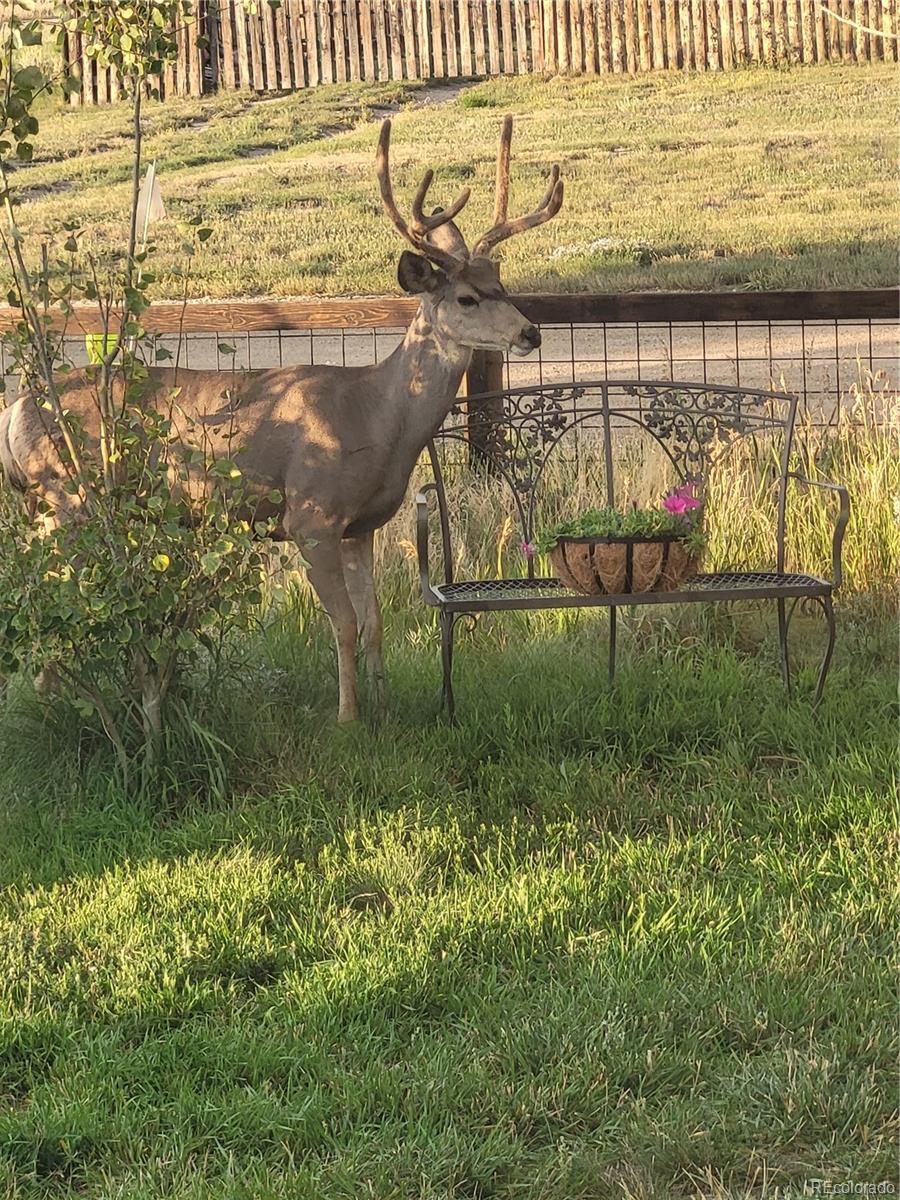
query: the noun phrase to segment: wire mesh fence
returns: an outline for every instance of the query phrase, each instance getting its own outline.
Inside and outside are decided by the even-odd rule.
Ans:
[[[814,421],[827,424],[856,400],[863,379],[875,376],[882,399],[895,398],[900,384],[898,324],[893,320],[868,318],[855,320],[781,320],[558,323],[542,325],[542,346],[527,358],[505,357],[502,378],[505,387],[605,378],[667,379],[785,390],[796,393]],[[214,333],[160,334],[144,350],[151,361],[160,349],[173,356],[164,360],[192,370],[253,370],[309,364],[363,366],[385,359],[404,338],[403,326],[363,328],[333,328]],[[87,363],[84,337],[67,339],[67,351],[74,366]],[[8,359],[0,347],[0,367],[8,374]],[[10,377],[9,386],[14,393],[16,381]]]

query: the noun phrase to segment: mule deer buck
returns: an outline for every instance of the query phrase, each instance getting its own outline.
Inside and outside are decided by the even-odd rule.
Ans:
[[[451,410],[474,349],[512,351],[525,355],[540,345],[540,335],[509,300],[490,254],[502,241],[551,219],[559,210],[564,196],[558,167],[554,165],[544,197],[530,215],[507,218],[512,117],[504,119],[497,162],[494,225],[468,249],[455,221],[471,194],[466,188],[449,208],[426,215],[423,207],[434,173],[427,170],[411,204],[411,219],[404,218],[395,200],[389,171],[390,121],[383,122],[375,166],[383,205],[395,228],[414,248],[401,253],[397,277],[403,290],[422,299],[402,343],[382,362],[366,367],[304,366],[248,372],[232,398],[233,377],[226,372],[199,371],[150,370],[150,395],[179,388],[178,407],[204,430],[212,450],[230,458],[229,444],[242,447],[236,458],[246,482],[264,496],[275,488],[284,498],[281,512],[273,511],[262,498],[254,519],[277,518],[283,536],[298,543],[306,559],[309,580],[330,618],[337,646],[340,722],[357,718],[356,644],[361,634],[367,667],[379,705],[383,696],[382,621],[373,581],[373,534],[399,510],[418,457]],[[49,505],[55,522],[78,519],[77,500],[62,487],[66,477],[47,428],[48,414],[25,395],[0,414],[0,462],[10,483]],[[89,430],[97,425],[96,402],[84,371],[68,374],[60,387],[61,401]]]

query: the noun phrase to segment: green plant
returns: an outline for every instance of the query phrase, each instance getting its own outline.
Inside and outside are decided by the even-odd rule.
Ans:
[[[633,508],[624,512],[611,507],[585,510],[576,517],[560,521],[541,535],[535,545],[537,552],[546,553],[553,549],[561,538],[652,538],[656,536],[679,536],[693,549],[700,553],[706,544],[706,537],[702,528],[703,503],[695,493],[695,484],[689,483],[668,493],[663,499],[661,508]]]
[[[256,539],[265,529],[252,523],[257,499],[245,494],[235,446],[227,459],[210,453],[207,442],[178,408],[178,383],[155,380],[141,358],[152,250],[136,250],[136,220],[141,168],[141,109],[143,90],[176,50],[176,26],[193,18],[186,0],[118,5],[82,0],[66,10],[65,27],[82,32],[88,54],[117,69],[132,96],[133,162],[129,240],[117,265],[100,267],[92,254],[81,255],[78,225],[66,223],[64,254],[37,277],[28,266],[16,220],[8,157],[14,145],[20,160],[32,154],[24,139],[39,132],[32,104],[53,82],[14,64],[18,45],[43,33],[35,23],[21,21],[13,5],[9,37],[0,67],[4,140],[0,142],[0,199],[7,217],[3,238],[14,279],[8,297],[21,316],[5,343],[26,387],[26,401],[43,409],[59,440],[55,451],[47,438],[48,468],[60,477],[59,493],[52,506],[45,496],[29,505],[44,527],[39,534],[21,512],[3,508],[0,526],[0,670],[45,670],[63,686],[85,718],[97,714],[125,773],[135,744],[156,745],[162,732],[165,705],[183,662],[220,655],[231,632],[248,627],[260,603],[265,564]],[[90,401],[76,412],[65,397],[65,380],[72,370],[53,316],[67,316],[75,299],[94,300],[103,315],[103,330],[89,339],[90,364],[78,382]],[[194,217],[181,249],[188,262],[213,232]]]

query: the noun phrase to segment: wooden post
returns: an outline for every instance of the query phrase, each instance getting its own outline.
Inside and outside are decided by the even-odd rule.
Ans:
[[[429,29],[429,40],[432,78],[442,78],[446,76],[446,71],[443,44],[443,27],[440,0],[430,0]]]
[[[474,74],[482,77],[487,74],[485,35],[485,14],[482,0],[471,0],[469,7],[469,12],[472,28],[474,48]]]
[[[402,11],[403,33],[403,55],[405,66],[405,78],[410,79],[415,79],[420,77],[419,73],[414,25],[414,0],[404,0],[401,5]]]
[[[731,0],[720,0],[720,20],[722,63],[724,69],[732,69],[735,61],[731,11]]]
[[[870,35],[861,28],[857,28],[855,32],[855,58],[858,63],[863,63],[869,61],[869,45]],[[869,26],[867,0],[856,0],[855,6],[855,19],[860,26]]]
[[[234,48],[231,7],[229,0],[218,0],[216,12],[220,43],[222,48],[222,80],[226,89],[234,90],[236,86]]]
[[[597,49],[597,23],[596,12],[597,4],[596,0],[584,0],[583,7],[583,17],[584,69],[587,74],[595,74],[599,68]]]
[[[558,73],[556,42],[556,25],[554,0],[542,0],[543,30],[543,45],[544,67],[545,73],[554,74]]]
[[[651,21],[652,53],[654,69],[666,69],[665,18],[663,13],[662,0],[651,0]]]
[[[528,21],[527,0],[518,0],[515,4],[516,34],[516,52],[515,69],[517,74],[529,74],[528,35]]]
[[[205,17],[205,31],[207,39],[207,48],[202,52],[202,56],[209,68],[209,87],[214,92],[218,92],[221,80],[220,52],[221,38],[220,21],[217,0],[212,0],[207,6]],[[202,75],[204,88],[206,88],[206,73]]]
[[[697,70],[705,71],[708,67],[707,50],[706,20],[704,0],[690,0],[691,14],[691,22],[693,35],[694,53],[694,65]]]
[[[391,78],[398,80],[403,78],[403,65],[401,36],[402,24],[402,15],[399,10],[400,0],[389,0],[387,11],[387,27],[391,66]]]
[[[775,0],[774,7],[774,33],[776,62],[782,63],[791,61],[788,48],[787,13],[787,0]]]
[[[514,43],[512,8],[512,0],[501,0],[500,23],[502,54],[502,71],[506,74],[515,74]]]
[[[374,62],[374,44],[371,5],[370,0],[354,0],[354,7],[357,12],[361,53],[361,78],[366,81],[374,81],[377,77]]]
[[[303,46],[303,23],[302,0],[287,0],[288,37],[290,54],[292,61],[292,72],[295,88],[300,89],[306,87],[308,82],[307,69]]]
[[[241,4],[233,4],[229,1],[229,7],[233,8],[235,45],[237,53],[236,87],[242,89],[251,87],[249,62],[247,18],[244,8]],[[303,0],[293,0],[294,3],[299,3]]]
[[[498,17],[496,0],[486,0],[486,16],[488,51],[488,73],[492,76],[498,76],[501,72],[500,43]]]
[[[420,73],[422,78],[427,80],[435,78],[435,71],[432,64],[433,54],[431,22],[429,8],[429,0],[417,0]]]
[[[580,0],[580,3],[569,6],[569,39],[570,49],[569,68],[573,73],[579,75],[585,72],[584,54],[584,25],[589,4],[589,0]]]
[[[177,56],[177,89],[179,96],[187,96],[189,92],[189,74],[187,49],[188,41],[188,26],[182,25],[176,32]]]
[[[677,5],[677,0],[669,0],[665,7],[666,19],[666,64],[669,69],[680,69],[682,65],[681,48],[679,42],[679,29]]]
[[[898,32],[895,20],[896,12],[892,13],[892,0],[881,0],[881,29],[887,35],[884,40],[884,56],[886,61],[897,61],[900,51],[896,37],[889,35],[894,35]]]
[[[679,0],[679,28],[681,51],[681,64],[686,70],[694,65],[693,39],[693,33],[690,4],[689,0]]]
[[[636,73],[638,61],[634,6],[634,0],[623,0],[623,34],[624,56],[624,69],[630,74]]]
[[[650,34],[650,5],[649,0],[637,0],[637,20],[639,55],[639,65],[642,72],[650,71],[652,64]]]
[[[278,90],[278,80],[274,23],[274,10],[266,3],[260,5],[260,16],[262,27],[262,49],[264,57],[264,71],[267,90]]]
[[[532,60],[532,69],[537,74],[543,75],[547,70],[544,48],[543,34],[544,26],[542,16],[542,0],[530,0],[530,17]]]
[[[790,63],[800,62],[802,53],[802,37],[799,24],[799,0],[786,0],[787,60]]]
[[[345,27],[344,6],[345,0],[333,0],[333,40],[336,82],[347,82],[346,33]]]
[[[459,74],[463,77],[472,77],[474,73],[470,29],[471,4],[470,0],[458,0],[456,11],[458,18]]]
[[[320,28],[322,83],[329,84],[335,82],[335,57],[334,53],[332,0],[316,0]]]
[[[609,0],[593,0],[596,13],[597,68],[601,73],[609,73],[613,70],[609,21]]]
[[[203,65],[206,52],[197,44],[201,33],[198,16],[189,28],[190,68],[191,94],[195,96],[202,96],[204,92],[204,74]]]
[[[372,0],[374,7],[374,20],[377,57],[377,74],[376,78],[380,81],[390,80],[390,63],[387,46],[387,33],[385,4],[384,0]]]
[[[442,0],[444,38],[444,42],[447,58],[447,77],[457,78],[460,74],[457,38],[457,11],[455,7],[456,0]]]
[[[707,65],[710,71],[718,71],[721,64],[720,52],[721,48],[721,32],[719,28],[719,0],[707,0]]]
[[[745,18],[746,38],[749,60],[755,62],[759,62],[761,58],[760,0],[746,0],[746,14]]]
[[[556,38],[557,60],[557,73],[566,74],[570,71],[571,53],[567,7],[566,0],[556,0]]]
[[[360,38],[358,15],[357,0],[346,0],[346,14],[349,61],[349,79],[358,82],[361,78],[361,61]]]
[[[497,427],[503,415],[503,400],[484,401],[467,402],[467,425],[471,463],[483,466],[491,464],[491,452],[496,450],[494,441]],[[476,350],[465,378],[466,397],[502,390],[503,386],[503,355],[497,352]]]
[[[265,91],[265,79],[263,66],[262,33],[260,25],[260,15],[258,11],[248,16],[250,39],[250,55],[253,80],[252,85],[255,91]]]

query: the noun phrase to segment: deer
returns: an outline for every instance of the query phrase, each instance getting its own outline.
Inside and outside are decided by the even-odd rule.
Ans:
[[[151,368],[147,387],[152,395],[178,388],[178,407],[203,430],[211,449],[232,458],[231,446],[241,446],[235,458],[247,486],[257,490],[261,500],[251,519],[277,524],[276,536],[300,546],[308,579],[331,623],[336,644],[340,724],[358,719],[357,646],[362,641],[366,671],[377,710],[383,710],[385,675],[382,652],[382,619],[373,576],[373,534],[398,513],[420,454],[450,413],[475,349],[528,354],[541,344],[540,332],[515,306],[502,285],[493,250],[505,240],[550,220],[562,208],[563,186],[559,166],[553,164],[545,193],[533,212],[511,219],[508,213],[512,116],[504,117],[497,159],[493,225],[468,248],[455,220],[471,196],[467,187],[448,208],[423,209],[435,172],[427,170],[411,202],[410,218],[404,217],[394,197],[390,171],[391,120],[383,121],[374,164],[383,207],[398,234],[413,248],[401,252],[396,273],[400,288],[421,301],[402,341],[386,359],[369,366],[300,366],[247,371],[237,390],[228,372]],[[63,487],[66,478],[45,410],[25,393],[0,414],[0,465],[9,483],[57,523],[79,518],[77,497]],[[97,425],[96,402],[85,371],[71,371],[61,380],[60,401],[89,430]],[[277,508],[266,509],[273,490],[283,498]]]

